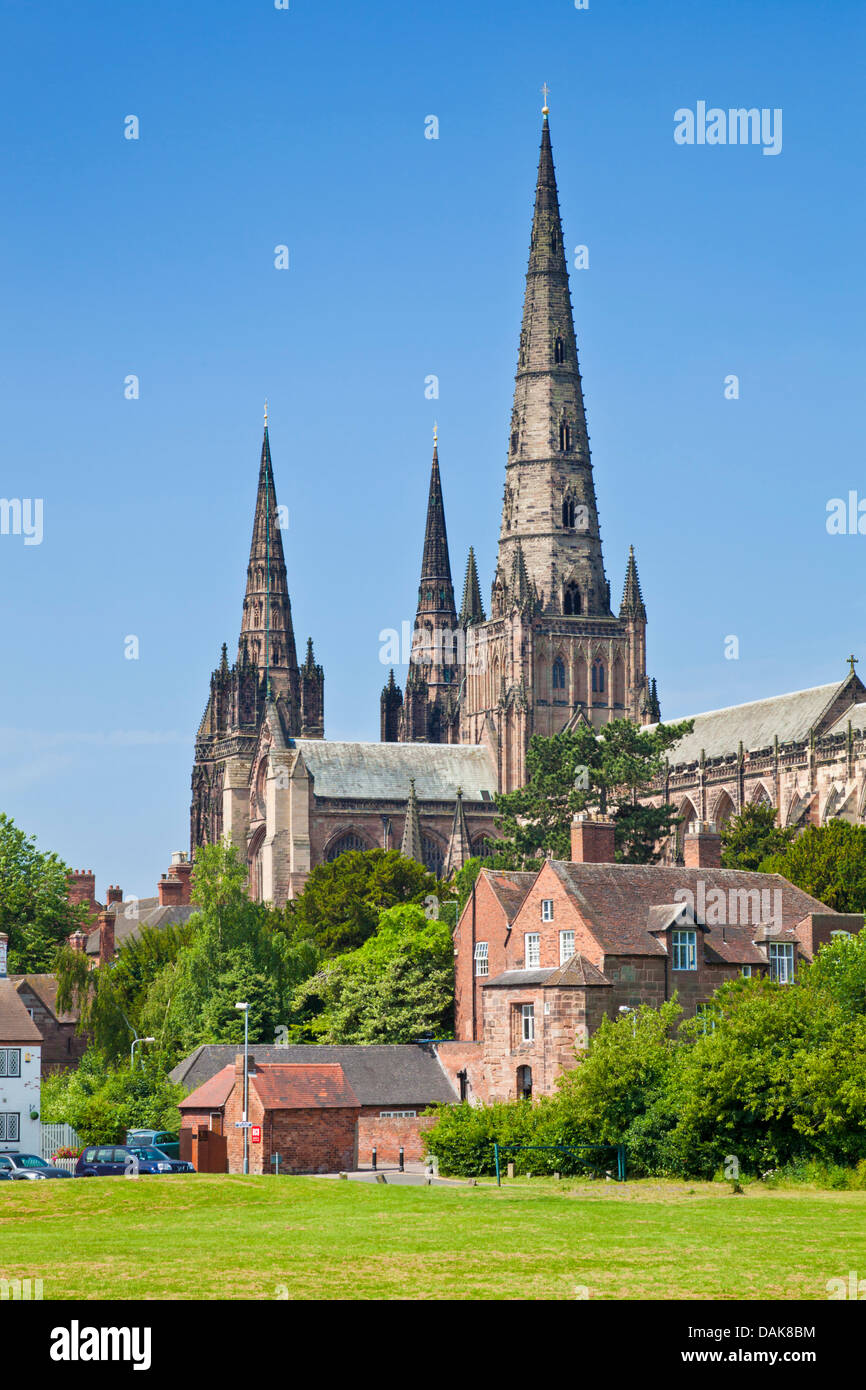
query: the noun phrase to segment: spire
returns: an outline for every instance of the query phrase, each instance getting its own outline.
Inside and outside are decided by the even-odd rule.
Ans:
[[[411,715],[401,735],[407,741],[449,742],[455,715],[447,696],[459,687],[461,651],[457,642],[458,627],[449,557],[438,453],[438,432],[434,432],[434,444],[418,600],[406,688],[407,703],[412,691]]]
[[[546,113],[543,120],[509,447],[497,569],[505,576],[511,572],[516,544],[522,541],[528,577],[534,582],[544,613],[611,617],[603,563],[588,436],[549,123]]]
[[[462,788],[457,789],[453,822],[443,872],[443,879],[449,880],[454,873],[463,868],[472,853],[463,800]]]
[[[535,589],[528,576],[522,545],[518,540],[514,554],[509,599],[521,610],[534,610],[537,606],[537,595]]]
[[[297,707],[298,667],[281,531],[275,489],[267,423],[264,428],[256,503],[238,652],[241,660],[245,644],[248,658],[264,676],[266,672],[273,685],[273,693],[291,694],[291,703]]]
[[[400,853],[404,858],[413,859],[422,864],[424,863],[423,855],[419,813],[415,790],[415,781],[413,777],[410,781],[410,789]]]
[[[630,545],[622,602],[619,615],[621,619],[635,618],[646,623],[646,611],[642,596],[641,588],[634,553],[634,548]]]
[[[486,620],[483,607],[473,547],[470,546],[467,562],[464,583],[462,604],[459,619],[461,626],[466,627]]]
[[[446,582],[451,589],[451,575],[439,465],[437,433],[434,429],[434,444],[421,574],[422,581],[428,578]],[[453,589],[451,600],[453,608]]]

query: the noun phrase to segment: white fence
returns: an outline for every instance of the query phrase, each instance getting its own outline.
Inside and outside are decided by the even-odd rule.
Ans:
[[[60,1147],[69,1147],[78,1148],[82,1147],[82,1142],[72,1127],[66,1124],[57,1124],[41,1123],[41,1157],[49,1161],[53,1155]],[[64,1161],[60,1166],[64,1166],[69,1161]],[[74,1160],[71,1161],[74,1168]]]
[[[62,1158],[54,1160],[54,1166],[61,1168],[74,1175],[76,1167],[77,1160],[73,1158]]]

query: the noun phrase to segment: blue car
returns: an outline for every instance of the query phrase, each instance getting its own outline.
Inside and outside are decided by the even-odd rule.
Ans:
[[[169,1174],[175,1172],[195,1172],[191,1164],[170,1158],[157,1148],[142,1146],[117,1145],[86,1147],[76,1163],[75,1177],[89,1177],[119,1175],[133,1176],[138,1175]]]

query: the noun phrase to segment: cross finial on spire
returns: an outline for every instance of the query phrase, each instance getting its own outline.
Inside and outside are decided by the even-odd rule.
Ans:
[[[264,405],[264,425],[267,430],[268,424],[268,402],[266,398]]]
[[[542,90],[544,98],[544,105],[542,109],[542,114],[546,117],[549,113],[548,99],[550,90],[546,80],[541,90]]]
[[[434,446],[438,445],[438,422],[434,421],[433,434],[433,438]]]
[[[853,675],[855,674],[854,667],[860,661],[852,653],[847,659],[850,665],[850,674]]]

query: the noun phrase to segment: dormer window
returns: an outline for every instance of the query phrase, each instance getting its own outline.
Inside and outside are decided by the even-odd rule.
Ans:
[[[697,971],[697,930],[690,929],[686,930],[681,929],[672,931],[672,969],[678,971]]]

